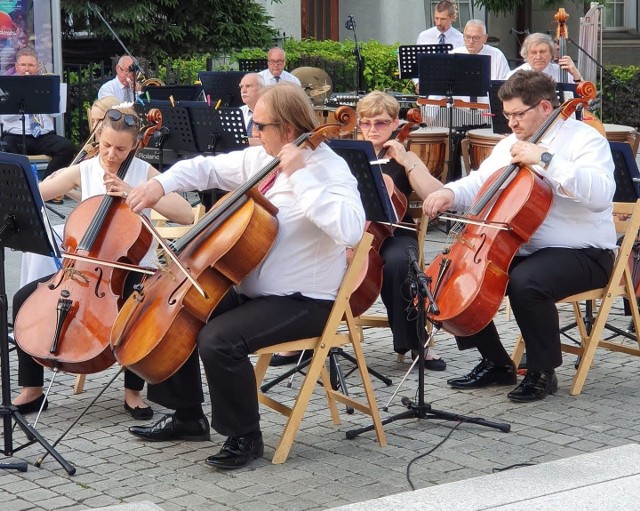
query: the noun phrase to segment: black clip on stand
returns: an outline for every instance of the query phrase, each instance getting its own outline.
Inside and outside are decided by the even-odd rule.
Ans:
[[[490,69],[491,61],[489,56],[483,55],[457,54],[425,54],[420,56],[418,65],[419,69],[420,96],[438,95],[446,96],[448,112],[448,141],[449,151],[447,165],[449,176],[454,174],[453,164],[454,154],[453,134],[454,130],[453,123],[453,96],[486,96],[490,87]]]
[[[481,418],[466,416],[434,409],[424,399],[424,376],[425,372],[424,357],[428,340],[425,328],[419,328],[418,369],[418,401],[414,402],[405,396],[400,400],[408,410],[387,418],[380,422],[384,425],[399,420],[412,418],[423,419],[437,419],[476,424],[500,430],[506,433],[510,431],[510,424],[491,422]],[[417,299],[418,325],[424,325],[426,320],[426,301],[429,301],[429,313],[436,316],[440,313],[429,287],[431,281],[423,272],[418,263],[418,255],[415,249],[408,249],[407,254],[410,268],[408,276],[410,282],[411,300]],[[375,426],[371,425],[366,427],[347,431],[346,439],[352,439],[364,432],[373,430]]]
[[[360,49],[357,38],[356,29],[356,22],[353,16],[350,14],[345,22],[345,28],[348,30],[353,31],[354,35],[354,40],[355,46],[353,52],[356,59],[357,81],[357,88],[358,94],[365,94],[364,79],[364,60],[361,54]]]
[[[370,165],[376,158],[372,144],[367,141],[334,139],[329,141],[330,148],[344,159],[347,163],[358,184],[358,188],[365,211],[365,218],[370,221],[393,223],[397,221],[396,216],[382,177],[382,172],[379,165]],[[347,396],[346,378],[353,370],[346,374],[342,371],[339,361],[339,356],[356,365],[356,360],[341,348],[332,348],[329,353],[330,367],[330,378],[332,386],[336,391],[339,387]],[[292,368],[261,386],[261,391],[266,392],[273,387],[308,366],[312,362],[310,358],[305,360],[301,358],[298,363]],[[392,384],[392,380],[368,367],[369,374],[378,379],[388,386]],[[353,409],[347,408],[347,413],[352,413]]]
[[[52,237],[48,220],[43,212],[43,206],[34,176],[31,171],[29,161],[23,156],[4,153],[0,155],[0,178],[4,184],[0,202],[0,361],[2,392],[2,404],[0,408],[0,415],[3,419],[4,443],[3,455],[8,456],[36,442],[40,443],[60,464],[70,475],[74,475],[76,471],[26,420],[11,403],[8,321],[8,300],[6,294],[4,248],[49,255],[53,253],[59,255],[59,251]],[[16,448],[13,447],[12,420],[16,422],[28,439],[27,443]],[[0,468],[27,471],[26,463],[0,464]]]

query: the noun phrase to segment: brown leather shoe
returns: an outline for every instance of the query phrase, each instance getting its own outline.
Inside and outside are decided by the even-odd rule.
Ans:
[[[497,366],[483,358],[480,363],[472,369],[468,375],[457,378],[450,379],[446,382],[454,388],[462,389],[477,388],[481,388],[493,385],[512,385],[517,383],[517,379],[516,370],[513,364],[502,366]]]

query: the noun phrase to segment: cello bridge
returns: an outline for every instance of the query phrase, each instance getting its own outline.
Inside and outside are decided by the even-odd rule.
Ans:
[[[79,280],[86,284],[89,283],[89,278],[84,275],[82,271],[77,270],[71,267],[70,267],[65,270],[68,278],[72,280]]]

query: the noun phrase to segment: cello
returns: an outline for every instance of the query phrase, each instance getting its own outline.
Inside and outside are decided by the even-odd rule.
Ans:
[[[22,350],[29,354],[41,365],[62,371],[84,374],[102,371],[116,363],[109,344],[109,333],[123,299],[124,284],[130,268],[139,262],[151,248],[153,239],[142,223],[139,216],[131,211],[122,198],[104,195],[91,197],[77,206],[69,217],[64,229],[63,246],[65,254],[62,267],[48,282],[40,284],[19,310],[14,327],[16,341]],[[119,168],[117,175],[120,179],[124,178],[137,149],[146,144],[152,135],[161,125],[160,110],[151,109],[147,118],[151,124],[144,127],[145,132],[137,148],[131,151]],[[109,231],[118,235],[107,236]]]
[[[432,283],[432,293],[437,307],[432,308],[427,302],[430,320],[455,336],[469,336],[481,330],[493,319],[504,297],[509,278],[508,271],[512,260],[520,246],[528,241],[544,220],[553,200],[553,195],[549,184],[528,167],[512,164],[497,171],[482,185],[474,202],[467,214],[464,227],[461,221],[452,227],[451,233],[455,238],[454,242],[434,259],[424,272]],[[588,100],[581,98],[576,98],[566,102],[554,111],[531,137],[528,142],[537,143],[557,120],[569,118],[578,106]]]
[[[358,285],[352,293],[349,302],[354,316],[360,316],[374,304],[382,288],[383,263],[380,251],[382,244],[388,237],[392,236],[395,228],[394,224],[378,222],[367,222],[366,232],[373,234],[372,245],[368,255],[368,261],[363,273],[360,277]],[[402,220],[407,210],[407,199],[395,186],[390,176],[383,174],[383,179],[398,221]],[[422,121],[419,109],[413,108],[407,111],[407,122],[399,129],[394,132],[389,140],[396,140],[402,144],[406,140],[414,126]],[[387,149],[385,146],[376,157],[380,160],[386,156]]]
[[[111,346],[118,362],[150,383],[158,383],[170,377],[185,363],[196,347],[196,337],[217,305],[231,287],[242,281],[268,254],[278,232],[277,209],[255,188],[258,183],[277,169],[280,160],[275,158],[241,186],[226,195],[193,227],[185,235],[164,248],[170,260],[165,267],[139,285],[120,310],[111,330]],[[321,126],[297,138],[294,143],[299,146],[305,145],[315,149],[323,141],[355,128],[355,112],[347,107],[340,107],[336,112],[336,118],[341,124]]]

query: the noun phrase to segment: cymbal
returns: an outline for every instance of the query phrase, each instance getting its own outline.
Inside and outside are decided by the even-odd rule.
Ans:
[[[328,74],[323,69],[314,67],[304,66],[292,70],[291,73],[299,79],[302,86],[314,105],[322,105],[326,99],[330,96],[332,88],[332,81]]]
[[[312,86],[312,87],[308,89],[305,87],[307,93],[310,97],[314,97],[325,94],[331,90],[331,85],[325,85],[323,86]]]

